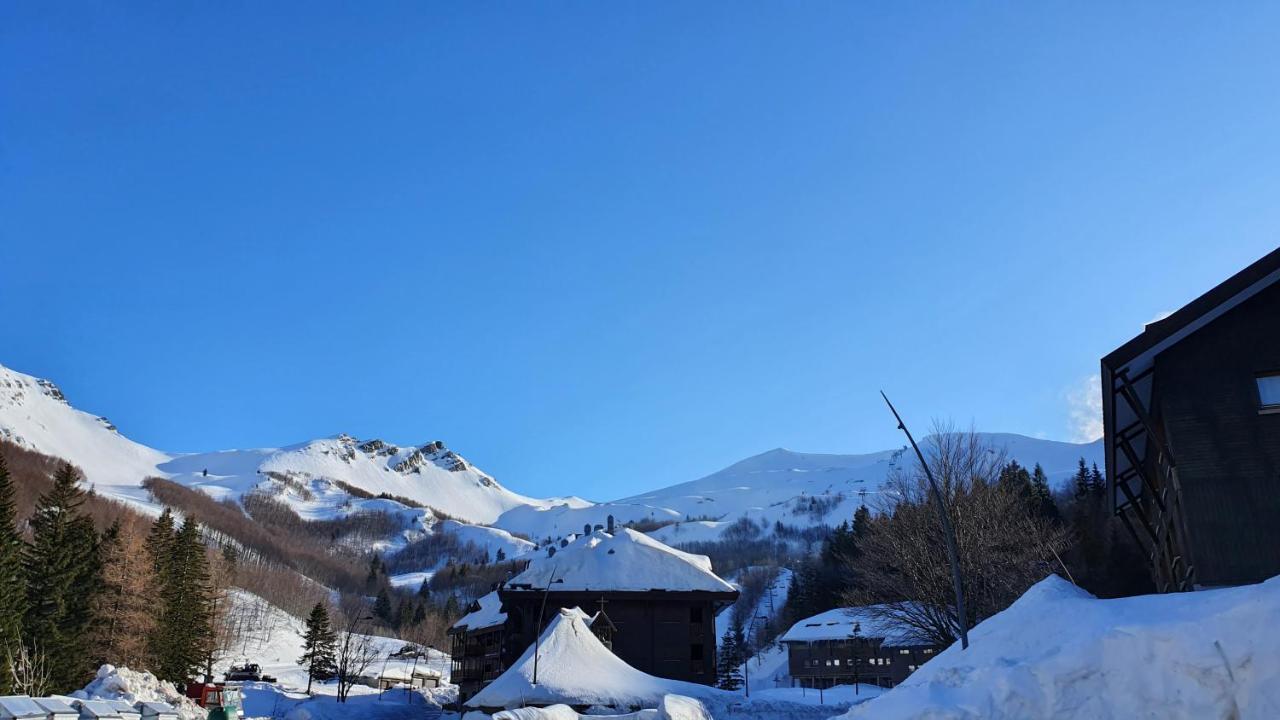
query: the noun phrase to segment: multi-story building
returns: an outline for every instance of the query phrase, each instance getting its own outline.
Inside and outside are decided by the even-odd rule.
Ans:
[[[604,644],[631,667],[655,676],[712,685],[717,681],[715,616],[739,597],[736,589],[713,572],[708,557],[682,552],[634,530],[614,527],[611,518],[608,527],[596,530],[588,529],[571,543],[553,547],[476,606],[476,611],[461,619],[451,631],[455,651],[453,680],[460,685],[464,701],[517,660],[562,608],[578,608],[598,618],[592,627]]]
[[[872,684],[888,688],[896,685],[944,648],[919,638],[909,630],[894,626],[873,608],[839,608],[799,621],[778,639],[788,651],[788,670],[793,686],[812,688],[829,688],[837,685]]]
[[[1151,571],[1161,592],[1256,582],[1280,574],[1280,252],[1279,248],[1167,317],[1148,324],[1142,333],[1101,359],[1107,478],[1114,511],[1149,553]]]

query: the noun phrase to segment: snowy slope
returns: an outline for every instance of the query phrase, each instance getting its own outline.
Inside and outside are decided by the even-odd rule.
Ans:
[[[1023,718],[1120,720],[1129,718],[1194,719],[1206,718],[1269,719],[1280,715],[1280,577],[1251,586],[1100,601],[1055,575],[1034,586],[1010,607],[970,630],[970,647],[964,651],[957,643],[925,664],[899,686],[844,716],[849,720],[1019,720]]]
[[[325,519],[368,510],[404,511],[406,531],[427,532],[435,523],[424,512],[358,494],[394,496],[462,520],[472,528],[448,526],[466,539],[512,557],[527,547],[507,533],[518,533],[538,540],[563,538],[606,523],[611,514],[617,522],[673,522],[652,535],[668,545],[716,539],[735,521],[745,517],[768,529],[777,522],[800,527],[844,521],[861,504],[882,496],[889,468],[908,460],[899,449],[859,455],[801,453],[778,449],[749,458],[703,478],[608,503],[594,503],[578,497],[535,499],[509,490],[438,441],[419,445],[401,445],[340,435],[284,447],[181,454],[161,452],[129,440],[102,419],[71,407],[53,384],[0,366],[0,436],[35,450],[76,463],[99,492],[156,511],[140,484],[146,476],[167,477],[221,499],[236,499],[251,491],[263,491],[286,502],[304,518]],[[1100,442],[1080,445],[994,433],[987,438],[1026,466],[1042,462],[1052,482],[1060,483],[1071,474],[1079,457],[1102,464]],[[409,538],[399,535],[377,544],[378,550],[392,548]],[[506,532],[480,530],[481,525],[492,526]]]
[[[744,460],[706,477],[609,503],[582,506],[520,507],[503,514],[494,524],[535,538],[558,537],[581,532],[585,524],[604,524],[610,514],[620,523],[642,520],[688,521],[654,531],[653,536],[667,543],[683,543],[718,539],[723,530],[740,518],[748,518],[767,528],[777,522],[801,527],[821,523],[834,524],[851,517],[860,504],[871,504],[885,493],[885,481],[894,465],[914,461],[901,448],[860,455],[801,453],[778,448]],[[1103,465],[1101,441],[1079,444],[1031,438],[1014,434],[982,433],[992,447],[1006,451],[1009,457],[1029,467],[1040,462],[1055,487],[1062,484],[1074,473],[1079,458]]]
[[[147,502],[147,494],[139,487],[145,476],[157,474],[156,467],[170,459],[167,454],[134,442],[123,436],[105,419],[73,408],[53,383],[16,372],[0,365],[0,437],[23,447],[69,461],[85,470],[88,480],[100,492],[134,502]]]
[[[86,478],[100,493],[155,511],[141,483],[148,476],[165,477],[200,489],[217,498],[237,498],[250,491],[263,488],[278,496],[282,488],[271,482],[296,484],[298,492],[281,495],[304,517],[318,519],[370,508],[357,506],[338,483],[345,483],[373,495],[387,494],[402,497],[472,523],[490,523],[506,510],[521,506],[544,507],[556,502],[533,499],[511,492],[438,441],[419,446],[398,446],[378,440],[360,441],[345,434],[286,447],[185,454],[165,453],[127,439],[103,418],[73,408],[54,384],[0,366],[0,436],[24,447],[70,461],[84,471]]]

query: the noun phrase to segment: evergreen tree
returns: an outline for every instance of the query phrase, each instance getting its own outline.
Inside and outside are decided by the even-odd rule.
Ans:
[[[735,691],[741,688],[743,684],[743,678],[741,670],[742,660],[742,653],[738,638],[741,634],[741,628],[736,632],[732,629],[727,629],[721,640],[721,644],[717,658],[718,687],[728,691]]]
[[[417,592],[418,598],[425,602],[429,600],[431,596],[430,588],[428,582],[424,580],[421,584]]]
[[[1059,519],[1060,515],[1054,498],[1048,483],[1047,476],[1041,465],[1037,463],[1034,468],[1031,481],[1031,500],[1033,512],[1040,517],[1055,520]]]
[[[214,638],[211,608],[212,591],[207,560],[198,525],[192,518],[188,517],[169,545],[168,557],[162,562],[160,599],[161,609],[152,644],[157,677],[175,682],[185,682],[207,664],[213,649]]]
[[[1033,504],[1032,499],[1034,494],[1031,474],[1015,460],[1008,463],[1000,472],[997,483],[1002,487],[1025,499],[1029,504]]]
[[[427,612],[425,604],[421,603],[414,603],[414,607],[411,621],[413,625],[418,625],[425,621],[427,616]]]
[[[1078,462],[1078,468],[1076,473],[1073,477],[1073,496],[1075,500],[1079,501],[1087,498],[1090,494],[1090,477],[1087,465],[1085,460],[1082,456]]]
[[[498,548],[495,555],[495,560],[500,563],[506,559],[506,554],[502,548]]]
[[[448,596],[444,606],[444,612],[448,618],[456,618],[460,613],[460,608],[456,596],[451,593]]]
[[[79,513],[86,494],[78,487],[79,473],[69,464],[64,464],[55,475],[53,487],[38,499],[31,521],[32,543],[24,549],[23,564],[27,587],[24,633],[33,651],[44,655],[50,669],[50,686],[55,691],[68,692],[83,685],[90,672],[89,642],[93,623],[92,604],[99,585],[100,568],[97,537],[90,518]]]
[[[8,657],[17,654],[22,632],[23,617],[26,609],[25,580],[22,564],[24,543],[17,527],[15,492],[3,455],[0,455],[0,695],[11,694],[11,676],[8,665]]]
[[[164,575],[164,565],[168,561],[175,533],[175,526],[173,516],[170,509],[166,507],[162,513],[152,525],[151,529],[146,541],[147,554],[152,561],[154,572]]]
[[[390,624],[393,622],[392,607],[389,595],[386,588],[382,588],[377,595],[373,609],[373,614],[380,619]]]
[[[1106,489],[1106,484],[1104,476],[1099,470],[1095,462],[1091,468],[1089,476],[1089,489],[1092,496],[1098,499],[1105,497]]]
[[[336,635],[331,625],[328,613],[323,604],[317,603],[311,611],[306,622],[306,629],[304,637],[304,654],[297,662],[308,669],[308,683],[306,691],[310,695],[313,679],[328,680],[336,671],[335,647],[336,643]]]

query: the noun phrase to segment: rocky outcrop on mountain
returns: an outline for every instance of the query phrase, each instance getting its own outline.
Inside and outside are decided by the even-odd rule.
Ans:
[[[399,454],[400,448],[394,445],[386,443],[379,439],[372,439],[358,445],[358,449],[368,455],[383,456],[393,456]]]
[[[67,400],[59,387],[52,382],[45,379],[37,379],[36,381],[43,391],[45,395],[67,405]]]

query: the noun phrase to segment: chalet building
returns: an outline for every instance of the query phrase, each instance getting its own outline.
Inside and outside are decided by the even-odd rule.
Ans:
[[[886,688],[894,687],[945,647],[918,639],[912,632],[895,626],[873,613],[873,608],[839,608],[799,621],[778,639],[786,647],[788,655],[788,671],[794,687],[822,689],[857,683],[873,684]]]
[[[1148,552],[1152,574],[1160,591],[1179,591],[1203,587],[1252,583],[1280,574],[1280,252],[1279,248],[1169,316],[1147,325],[1143,332],[1101,360],[1107,482],[1114,511]]]
[[[449,630],[451,645],[451,681],[459,686],[459,693],[463,701],[473,696],[488,683],[499,676],[505,668],[502,662],[502,647],[505,636],[504,625],[508,616],[501,611],[501,603],[496,592],[491,592],[472,604],[468,609],[468,613],[458,620]]]
[[[454,677],[464,701],[512,665],[534,642],[536,636],[561,609],[578,608],[592,616],[591,629],[602,644],[633,669],[658,677],[707,684],[716,683],[716,614],[736,600],[738,591],[713,573],[708,557],[680,552],[635,530],[614,527],[611,519],[607,528],[590,530],[563,547],[549,549],[547,555],[533,560],[526,569],[510,579],[492,595],[485,598],[450,630],[454,652]]]

